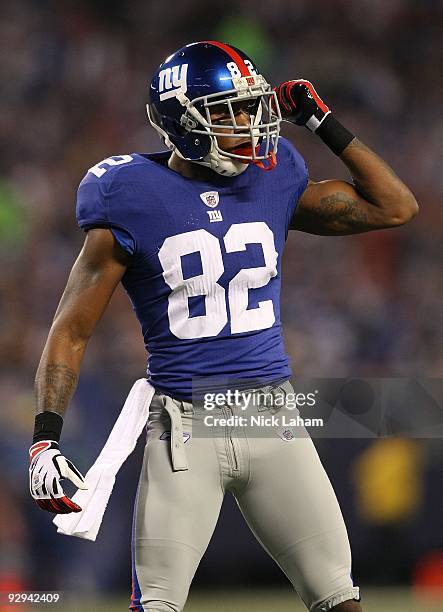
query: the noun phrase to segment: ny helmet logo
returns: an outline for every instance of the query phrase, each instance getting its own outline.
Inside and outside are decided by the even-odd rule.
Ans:
[[[159,85],[160,101],[174,97],[179,93],[186,93],[187,89],[187,76],[188,64],[182,64],[182,65],[170,67],[161,70],[159,74]]]

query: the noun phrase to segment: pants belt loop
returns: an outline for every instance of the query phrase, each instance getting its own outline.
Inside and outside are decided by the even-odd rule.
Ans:
[[[181,415],[179,408],[176,405],[171,397],[164,395],[164,406],[170,417],[171,423],[171,452],[173,471],[183,471],[188,469],[183,437],[183,429]]]

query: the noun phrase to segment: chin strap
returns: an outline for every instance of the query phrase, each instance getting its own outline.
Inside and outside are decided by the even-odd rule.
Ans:
[[[216,172],[225,176],[237,176],[245,171],[250,163],[261,169],[267,171],[274,169],[277,164],[276,152],[272,151],[265,160],[235,160],[231,158],[223,158],[222,154],[219,153],[213,143],[213,146],[210,152],[202,162],[196,162],[209,167]],[[257,144],[255,148],[256,154],[258,154],[261,145]]]
[[[234,160],[230,158],[224,158],[213,149],[202,161],[188,160],[192,163],[198,164],[209,168],[218,174],[225,176],[237,176],[241,174],[247,169],[248,165],[252,164],[261,169],[267,171],[274,169],[277,164],[277,158],[275,152],[271,152],[266,160],[244,160]],[[173,149],[177,155],[183,159],[186,159],[175,146]],[[260,148],[257,145],[257,150]]]
[[[243,164],[238,160],[223,156],[217,149],[215,142],[215,138],[211,136],[212,144],[210,151],[203,160],[194,162],[208,167],[217,173],[223,176],[237,176],[245,171],[247,167],[247,164]]]

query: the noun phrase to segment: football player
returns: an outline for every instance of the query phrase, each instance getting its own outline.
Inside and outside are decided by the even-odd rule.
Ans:
[[[58,450],[64,412],[75,390],[86,345],[119,282],[126,288],[141,326],[144,342],[149,355],[148,380],[155,389],[148,424],[148,436],[135,507],[133,543],[133,579],[132,610],[177,612],[183,609],[192,579],[214,529],[225,491],[231,491],[254,534],[285,573],[310,611],[360,612],[359,591],[352,583],[350,546],[336,497],[310,438],[272,429],[263,437],[249,437],[240,425],[225,429],[222,435],[193,436],[205,413],[193,400],[193,380],[221,376],[259,392],[289,394],[291,373],[283,346],[279,308],[282,253],[289,229],[323,235],[342,235],[396,227],[411,221],[417,213],[417,200],[392,169],[339,122],[308,80],[290,80],[273,89],[250,58],[237,48],[211,40],[189,44],[168,57],[155,73],[150,86],[149,119],[169,150],[161,153],[115,155],[90,168],[78,189],[77,220],[87,236],[58,307],[36,375],[37,410],[30,468],[30,491],[40,508],[55,513],[79,512],[81,508],[65,495],[59,480],[67,478],[80,488],[85,487],[82,475]],[[282,119],[311,130],[347,166],[353,183],[339,180],[311,181],[302,155],[279,134]],[[224,405],[220,410],[226,417],[240,411],[241,406]],[[183,431],[183,440],[174,441],[174,431]]]

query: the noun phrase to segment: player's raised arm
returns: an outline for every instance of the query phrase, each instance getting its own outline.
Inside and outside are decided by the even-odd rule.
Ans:
[[[341,235],[358,233],[402,225],[413,219],[419,211],[415,197],[387,163],[357,139],[337,121],[309,81],[297,80],[284,83],[276,89],[282,115],[287,120],[298,125],[303,125],[318,135],[323,141],[345,164],[349,170],[353,179],[353,184],[339,180],[329,180],[318,182],[309,181],[307,188],[301,197],[289,228],[310,233],[324,235]]]
[[[73,465],[60,454],[58,446],[65,411],[76,387],[82,360],[87,343],[126,269],[128,257],[118,245],[110,229],[91,229],[88,233],[82,250],[73,267],[60,303],[55,315],[36,375],[35,388],[37,406],[33,444],[30,450],[30,490],[35,501],[42,509],[57,513],[79,512],[80,508],[65,495],[58,481],[62,478],[69,478],[78,488],[85,488],[83,477]]]

